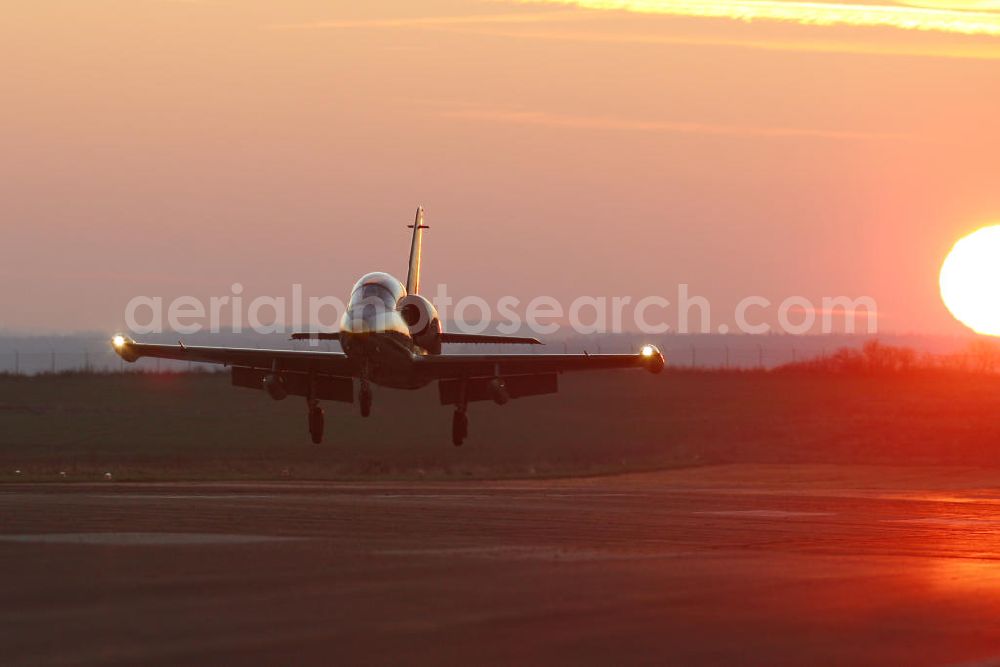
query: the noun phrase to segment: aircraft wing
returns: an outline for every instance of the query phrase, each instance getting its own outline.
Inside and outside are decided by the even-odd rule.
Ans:
[[[426,378],[439,379],[453,379],[560,373],[572,371],[629,368],[644,368],[657,374],[666,364],[662,355],[656,347],[647,344],[639,353],[633,354],[448,354],[423,356],[414,361],[418,369]]]
[[[341,377],[351,377],[357,374],[353,363],[345,354],[336,352],[261,349],[149,344],[138,343],[123,336],[115,336],[111,342],[115,352],[125,360],[131,362],[143,357],[150,357],[264,369],[271,369],[276,366],[282,371],[312,372]]]
[[[442,332],[440,336],[442,343],[477,344],[507,344],[530,345],[542,345],[541,341],[533,337],[526,337],[483,334],[469,334]],[[304,333],[291,333],[290,340],[321,340],[340,341],[340,332],[306,332]]]
[[[541,341],[533,337],[508,336],[504,335],[451,333],[447,332],[441,332],[441,343],[474,344],[503,344],[526,345],[542,345]]]

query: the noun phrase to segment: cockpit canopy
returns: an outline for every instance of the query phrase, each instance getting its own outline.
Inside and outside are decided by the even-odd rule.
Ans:
[[[373,272],[362,277],[352,289],[350,304],[352,305],[364,302],[371,304],[377,299],[390,311],[395,309],[399,300],[407,294],[403,285],[395,277],[383,272]]]

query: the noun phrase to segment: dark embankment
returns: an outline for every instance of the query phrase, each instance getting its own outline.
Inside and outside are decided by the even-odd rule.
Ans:
[[[327,403],[327,443],[317,447],[308,441],[303,400],[270,401],[263,393],[231,387],[226,374],[134,375],[68,375],[0,378],[0,479],[74,479],[96,479],[111,471],[113,479],[464,477],[496,477],[601,473],[718,462],[791,462],[1000,465],[1000,376],[935,370],[880,373],[832,373],[813,371],[772,372],[669,372],[655,377],[639,371],[562,377],[559,395],[517,400],[502,408],[487,402],[471,406],[471,438],[461,450],[449,443],[450,410],[439,405],[434,387],[413,393],[377,389],[372,418],[362,419],[352,406]]]

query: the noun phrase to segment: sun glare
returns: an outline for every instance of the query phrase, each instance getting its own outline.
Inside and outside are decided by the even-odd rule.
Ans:
[[[940,275],[940,290],[943,301],[954,317],[977,333],[1000,336],[1000,224],[982,228],[958,241],[944,261]]]

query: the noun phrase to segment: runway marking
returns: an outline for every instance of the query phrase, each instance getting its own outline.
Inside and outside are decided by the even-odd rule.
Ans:
[[[882,519],[882,522],[891,523],[903,523],[952,526],[961,527],[992,526],[1000,525],[1000,519],[955,518],[953,517],[922,517],[918,518]]]
[[[136,545],[196,545],[219,544],[249,544],[297,540],[303,538],[275,536],[208,533],[155,533],[133,532],[116,532],[114,533],[63,533],[0,535],[0,542],[13,543],[93,545],[125,546]]]
[[[176,493],[172,494],[158,493],[97,493],[74,494],[74,497],[84,497],[106,500],[128,499],[135,500],[279,500],[296,498],[314,500],[401,499],[500,499],[529,500],[541,498],[572,498],[639,497],[649,495],[638,493],[598,493],[548,493],[542,492],[520,493],[418,493],[405,492],[363,493],[347,493],[338,491],[331,493],[288,494],[213,493]],[[38,496],[53,497],[45,494],[22,494],[10,496],[18,499]]]
[[[95,494],[90,497],[105,499],[126,499],[175,500],[195,500],[212,499],[231,500],[254,499],[277,499],[283,496],[279,494],[241,494],[237,493],[227,494],[147,494],[139,493],[137,494]]]
[[[361,494],[337,494],[338,497],[364,498],[442,499],[492,499],[515,500],[535,500],[541,498],[594,498],[617,497],[641,497],[649,494],[623,493],[555,493],[538,492],[522,493],[482,493],[478,494],[468,493],[412,493],[403,492],[399,493]]]
[[[514,560],[538,560],[572,562],[642,560],[679,558],[702,554],[690,551],[665,551],[630,553],[605,550],[571,549],[555,547],[527,546],[500,546],[496,547],[466,547],[419,549],[396,549],[375,551],[377,555],[411,557],[416,556],[449,557],[462,556],[480,558]]]
[[[989,657],[982,660],[978,660],[970,662],[956,663],[950,667],[1000,667],[1000,656],[995,656],[993,657]]]
[[[721,510],[717,511],[698,511],[693,514],[719,516],[727,516],[757,518],[807,518],[816,517],[833,516],[837,513],[831,512],[815,512],[795,511],[773,510]]]

